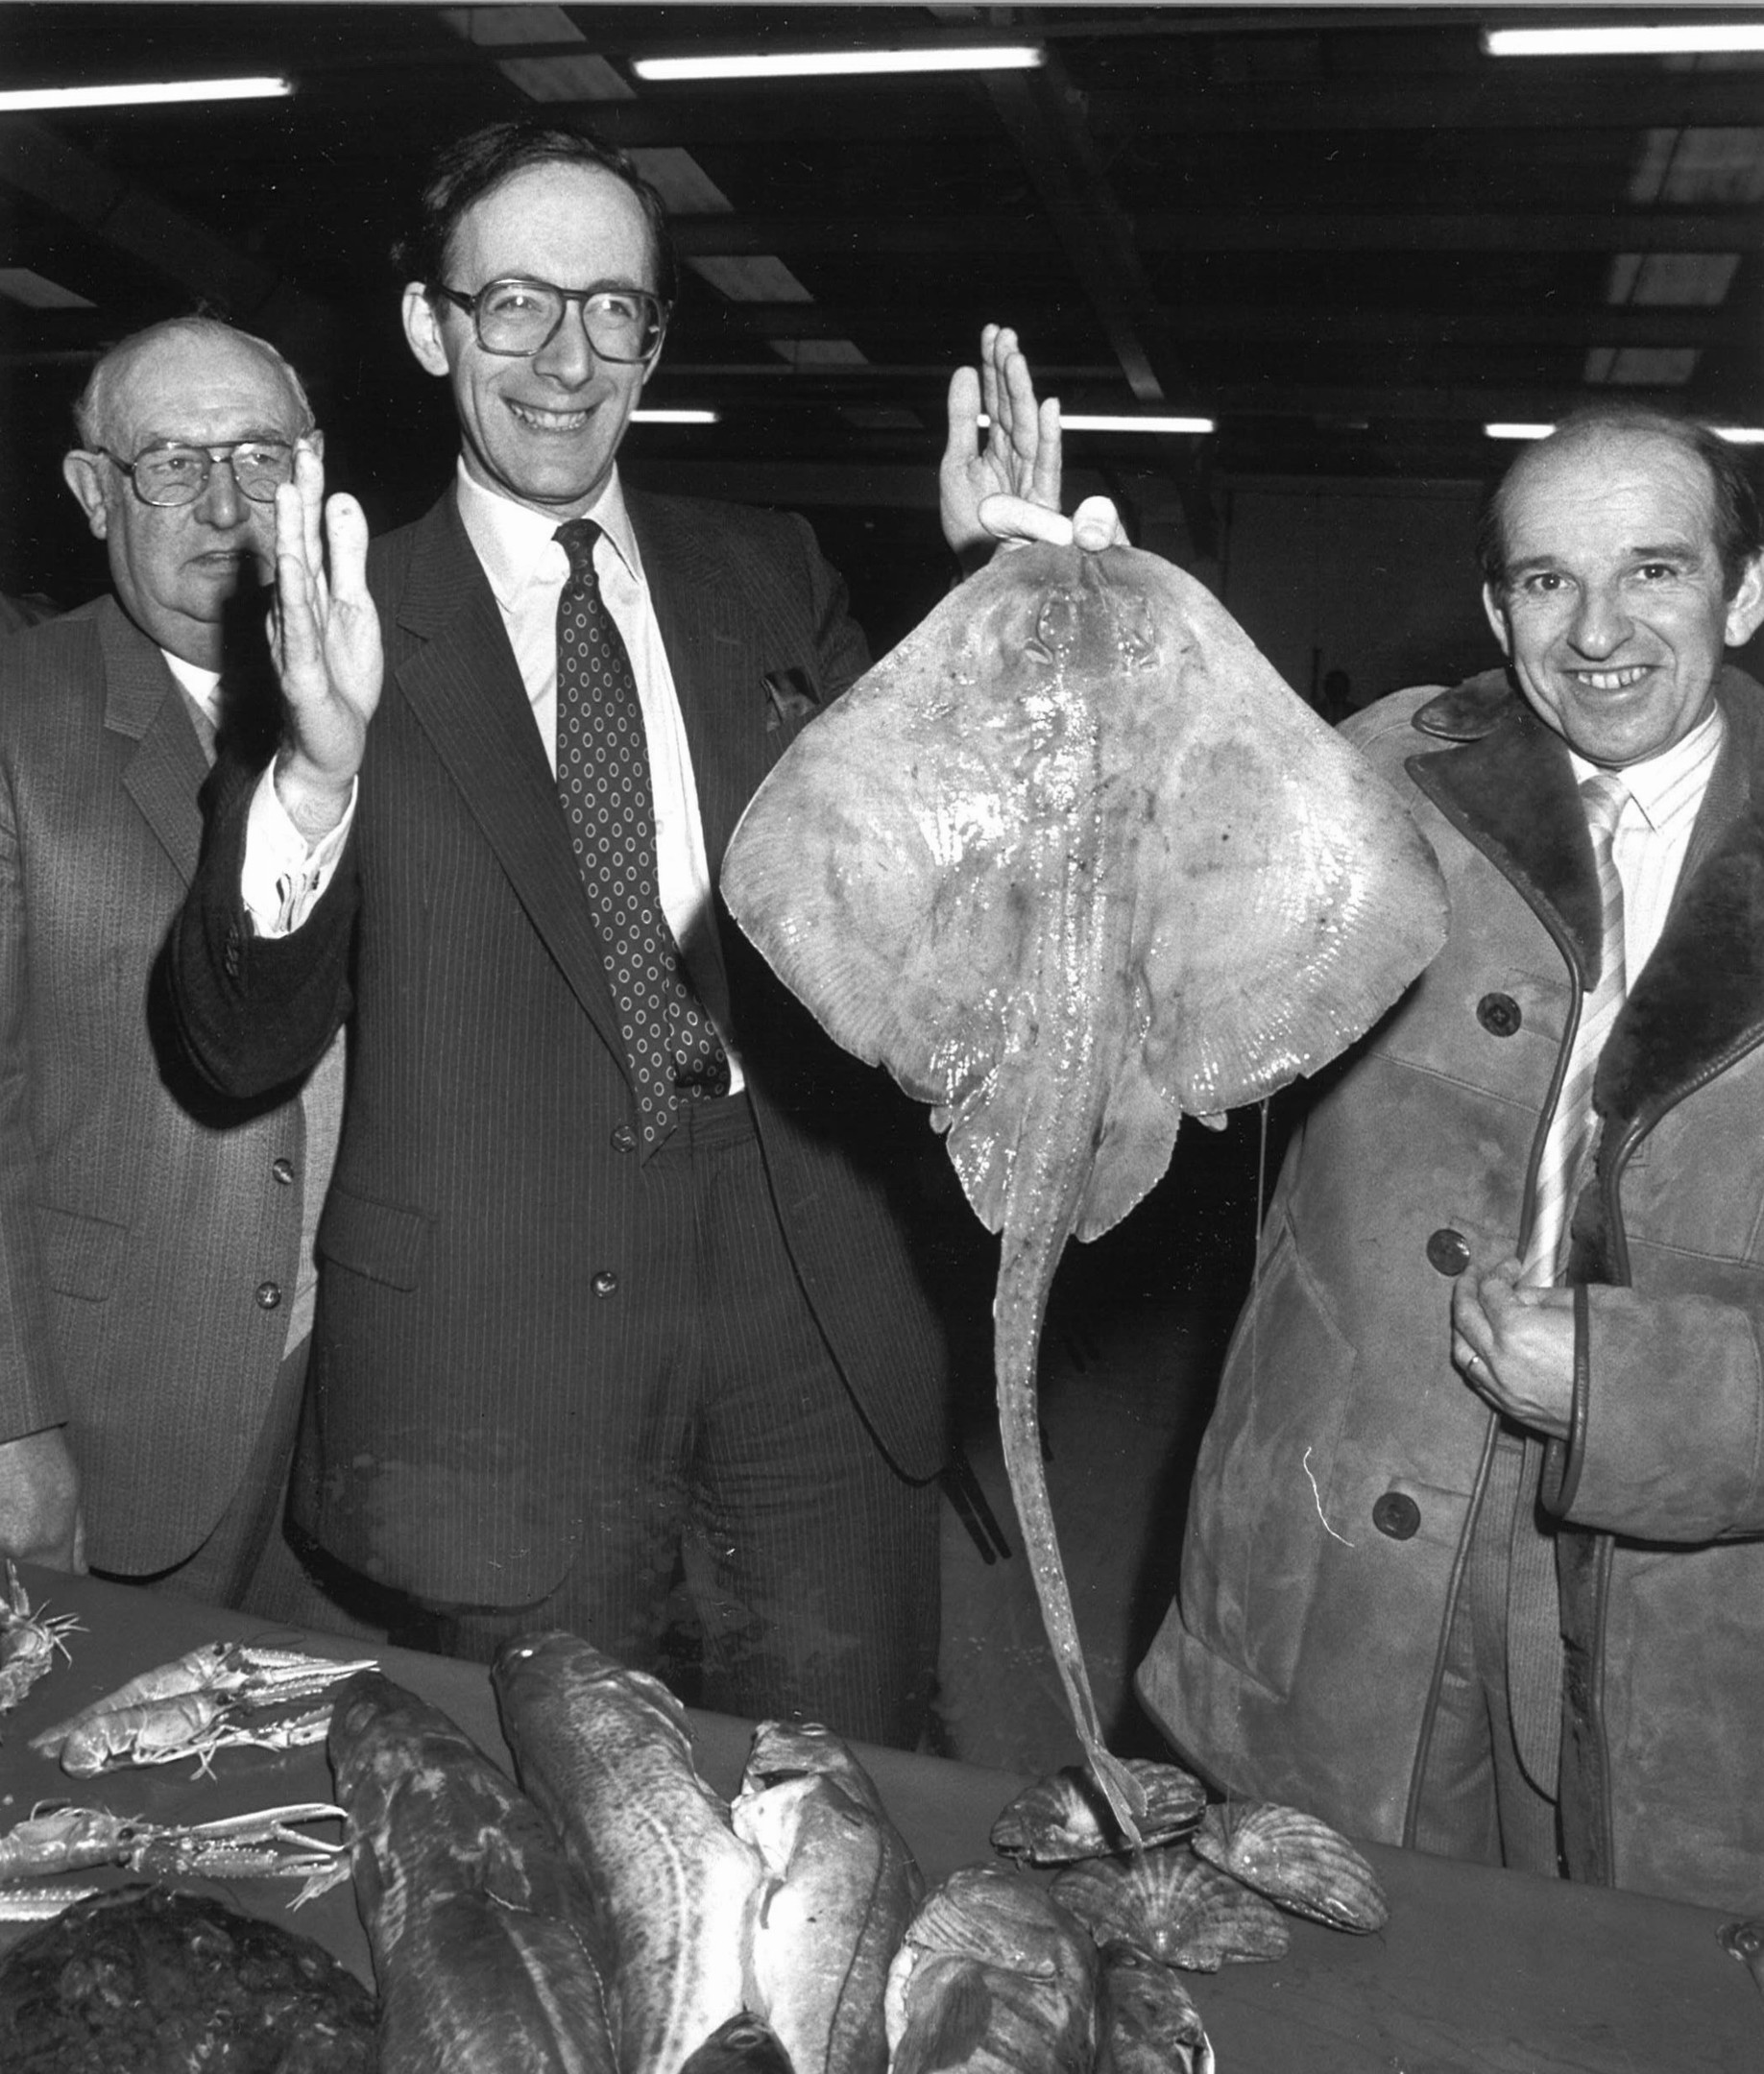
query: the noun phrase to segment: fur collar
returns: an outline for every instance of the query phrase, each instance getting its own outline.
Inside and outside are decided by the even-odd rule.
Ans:
[[[1594,1102],[1606,1119],[1606,1145],[1629,1146],[1697,1085],[1764,1040],[1764,689],[1738,669],[1725,668],[1717,689],[1730,731],[1707,795],[1666,929],[1612,1029],[1601,1060]],[[1485,682],[1459,688],[1479,693],[1486,731],[1457,747],[1410,759],[1408,767],[1417,785],[1463,835],[1500,869],[1545,923],[1583,987],[1597,983],[1600,913],[1594,865],[1565,746],[1510,692],[1497,711]]]

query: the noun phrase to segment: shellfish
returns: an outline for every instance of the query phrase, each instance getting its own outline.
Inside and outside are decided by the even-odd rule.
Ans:
[[[1316,1817],[1273,1803],[1221,1804],[1211,1807],[1190,1842],[1195,1853],[1292,1912],[1347,1932],[1367,1933],[1381,1929],[1388,1919],[1388,1903],[1370,1865],[1342,1836]]]
[[[1270,1903],[1228,1874],[1196,1857],[1186,1843],[1125,1857],[1093,1860],[1068,1869],[1053,1880],[1051,1891],[1056,1900],[1088,1927],[1099,1943],[1115,1940],[1128,1942],[1162,1962],[1191,1971],[1217,1972],[1224,1962],[1278,1959],[1290,1949],[1290,1928]]]

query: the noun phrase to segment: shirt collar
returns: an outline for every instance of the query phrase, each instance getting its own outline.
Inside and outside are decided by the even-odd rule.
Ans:
[[[487,488],[468,473],[462,457],[456,471],[456,494],[461,519],[500,607],[511,610],[522,592],[533,587],[558,589],[568,574],[568,556],[554,539],[559,521]],[[641,581],[641,565],[616,465],[598,497],[583,516],[594,519],[635,580]]]
[[[1641,817],[1656,832],[1679,817],[1692,801],[1698,806],[1726,738],[1727,723],[1719,703],[1713,703],[1702,721],[1677,743],[1657,755],[1623,768],[1619,774]],[[1571,750],[1571,759],[1577,783],[1600,768]]]
[[[221,673],[195,664],[162,647],[161,653],[175,679],[212,721],[218,720],[218,697]]]

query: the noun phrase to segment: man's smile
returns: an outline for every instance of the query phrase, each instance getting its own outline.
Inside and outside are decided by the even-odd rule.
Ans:
[[[1629,688],[1648,676],[1655,665],[1639,664],[1611,669],[1599,670],[1581,668],[1567,670],[1563,673],[1583,687],[1602,692],[1615,692]]]
[[[589,423],[593,414],[593,406],[566,411],[549,409],[504,399],[510,412],[521,422],[539,431],[567,433],[581,430]]]

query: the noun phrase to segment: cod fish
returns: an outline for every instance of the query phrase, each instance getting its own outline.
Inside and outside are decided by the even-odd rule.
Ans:
[[[1403,804],[1359,755],[1296,699],[1216,599],[1179,569],[1145,552],[1029,546],[1000,553],[795,740],[755,796],[730,842],[720,879],[727,905],[762,956],[837,1042],[929,1104],[974,1211],[1003,1240],[994,1308],[995,1365],[1003,1454],[1050,1640],[1086,1757],[1131,1843],[1143,1790],[1108,1753],[1088,1683],[1046,1489],[1035,1400],[1036,1358],[1048,1293],[1067,1238],[1095,1239],[1125,1217],[1164,1174],[1184,1112],[1214,1120],[1323,1065],[1371,1025],[1439,949],[1446,922],[1444,881]]]
[[[1089,1933],[1040,1887],[1019,1873],[989,1865],[957,1869],[927,1896],[909,1926],[889,1971],[884,2005],[890,2052],[889,2074],[1090,2074],[1096,2044],[1099,1952]]]
[[[613,1963],[609,2003],[620,2074],[675,2074],[719,2027],[756,2007],[748,1961],[766,1872],[758,1850],[735,1834],[728,1808],[693,1768],[685,1709],[659,1679],[622,1666],[573,1634],[553,1630],[516,1638],[500,1647],[492,1666],[492,1681],[520,1784],[556,1825],[571,1862],[595,1896]]]
[[[764,1862],[767,1883],[755,1926],[752,1962],[758,2002],[789,2056],[795,2074],[885,2074],[888,2054],[882,2006],[888,1967],[925,1890],[918,1865],[883,1808],[872,1780],[843,1741],[823,1726],[771,1722],[760,1724],[733,1814],[735,1832],[754,1845]]]
[[[607,1963],[588,1942],[593,1909],[567,1862],[560,1842],[537,1810],[445,1714],[376,1672],[355,1675],[335,1699],[328,1744],[339,1800],[350,1813],[356,1895],[381,1992],[379,2074],[616,2074],[603,1985]]]

